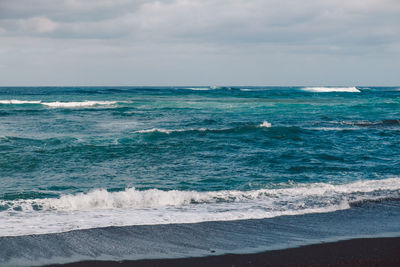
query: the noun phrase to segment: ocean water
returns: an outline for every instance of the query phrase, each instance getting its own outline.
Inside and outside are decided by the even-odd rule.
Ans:
[[[94,248],[83,255],[76,241],[77,235],[96,237],[105,229],[120,232],[145,230],[132,238],[147,236],[146,246],[143,238],[137,243],[149,250],[123,253],[126,243],[113,243],[113,248],[120,247],[105,258],[140,258],[177,255],[184,256],[198,254],[188,250],[188,241],[171,249],[174,238],[179,234],[181,241],[199,230],[198,240],[227,226],[235,233],[242,232],[243,236],[231,236],[235,244],[252,234],[254,239],[246,246],[250,249],[266,250],[270,244],[295,245],[356,235],[362,236],[387,234],[400,235],[400,226],[397,222],[400,214],[400,87],[205,87],[1,87],[0,92],[0,247],[4,249],[11,243],[13,250],[0,256],[5,262],[25,258],[20,265],[70,261],[74,259],[97,259],[111,248]],[[336,231],[312,233],[307,231],[290,239],[284,222],[285,218],[292,224],[297,221],[315,230],[315,218],[348,221],[351,228],[339,230],[340,222],[328,226]],[[63,248],[49,254],[43,254],[43,249],[34,253],[26,243],[34,237],[48,248],[61,240],[76,244],[71,253],[62,254]],[[172,235],[168,238],[161,238],[166,245],[155,252],[151,250],[154,245],[149,239],[157,231],[165,232],[166,227]],[[221,253],[235,251],[224,235],[215,234],[212,240],[204,241],[221,247]],[[282,228],[271,230],[272,222],[279,222]],[[252,232],[251,221],[263,230]],[[185,237],[175,227],[189,231]],[[369,229],[358,226],[363,220]],[[257,242],[257,234],[266,237]],[[125,235],[118,234],[111,243]]]

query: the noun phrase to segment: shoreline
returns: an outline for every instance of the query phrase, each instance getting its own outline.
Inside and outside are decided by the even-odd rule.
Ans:
[[[45,265],[50,266],[79,267],[84,266],[88,267],[101,266],[329,266],[400,266],[400,237],[386,237],[384,238],[363,238],[346,240],[334,242],[314,244],[298,247],[279,250],[274,250],[257,253],[245,254],[229,254],[212,256],[184,258],[160,259],[127,260],[117,261],[86,261],[63,264]]]

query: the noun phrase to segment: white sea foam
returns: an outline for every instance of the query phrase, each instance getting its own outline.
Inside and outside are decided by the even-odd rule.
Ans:
[[[181,223],[191,223],[207,221],[219,221],[268,218],[284,215],[295,215],[311,213],[330,212],[349,208],[352,203],[368,200],[377,200],[400,197],[400,178],[387,178],[389,179],[359,181],[347,184],[337,185],[326,183],[298,184],[289,183],[281,186],[282,188],[267,188],[258,190],[246,191],[229,190],[204,192],[190,191],[164,191],[155,189],[140,191],[132,187],[120,192],[109,192],[103,189],[97,189],[87,193],[81,193],[73,195],[66,195],[56,198],[4,201],[0,201],[0,206],[7,210],[0,212],[0,236],[35,234],[61,232],[76,229],[86,229],[95,227]]]
[[[19,104],[39,104],[55,108],[64,108],[85,107],[89,107],[99,105],[111,105],[116,104],[119,102],[117,101],[86,101],[66,102],[62,102],[58,101],[52,102],[44,102],[40,100],[18,100],[13,99],[9,100],[0,100],[0,104],[14,104],[12,105]]]
[[[207,91],[212,90],[212,88],[206,87],[187,87],[189,88],[184,88],[184,89],[196,91]]]
[[[229,130],[229,128],[214,129],[204,128],[195,128],[177,129],[170,129],[156,128],[152,128],[150,129],[138,130],[134,132],[137,133],[152,133],[157,132],[161,133],[170,134],[176,132],[186,132],[193,131],[191,132],[199,131],[197,132],[214,131],[220,131]]]
[[[169,134],[173,132],[181,132],[193,130],[191,129],[187,130],[183,129],[170,129],[154,128],[150,128],[152,129],[138,130],[134,132],[137,133],[150,133],[157,132]]]
[[[150,129],[146,129],[134,131],[134,133],[152,133],[157,132],[161,133],[170,134],[176,132],[201,132],[212,131],[216,132],[232,130],[235,128],[196,128],[176,129],[172,129],[156,128],[152,128]],[[266,121],[265,121],[261,124],[256,126],[261,127],[267,127],[265,128],[272,127],[270,123]]]
[[[211,86],[209,87],[187,87],[182,89],[184,89],[196,91],[207,91],[221,89],[225,89],[229,90],[232,88],[228,87],[221,87],[215,86]]]
[[[38,101],[19,100],[12,99],[10,100],[0,100],[0,104],[41,104],[41,101],[40,100]]]
[[[263,123],[258,126],[260,127],[264,127],[268,128],[272,126],[271,123],[267,122],[269,121],[264,121]]]
[[[305,87],[301,89],[309,92],[361,92],[355,87]]]
[[[57,101],[55,102],[43,102],[40,104],[47,106],[55,108],[66,108],[85,107],[89,107],[99,105],[112,105],[118,103],[117,101],[91,101],[71,102],[61,102]]]
[[[355,127],[341,127],[343,128],[337,127],[310,127],[308,128],[304,128],[309,130],[324,131],[337,131],[354,130],[359,130],[359,128]]]

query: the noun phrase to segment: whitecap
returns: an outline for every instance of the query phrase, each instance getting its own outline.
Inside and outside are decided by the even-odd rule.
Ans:
[[[267,122],[269,121],[264,121],[263,123],[259,125],[259,127],[263,127],[268,128],[272,126],[271,123]]]
[[[138,130],[134,132],[137,133],[152,133],[157,132],[169,134],[173,132],[180,132],[189,131],[193,129],[188,130],[182,129],[168,129],[156,128],[152,128],[150,129]]]
[[[55,108],[66,108],[85,107],[90,107],[98,105],[112,105],[118,103],[117,101],[91,101],[71,102],[64,102],[56,101],[54,102],[43,102],[40,104],[47,106]]]
[[[187,88],[183,88],[187,90],[198,91],[207,91],[212,90],[211,88],[203,87],[191,87]]]
[[[18,100],[12,99],[10,100],[0,100],[0,104],[41,104],[41,101],[40,100],[38,101],[20,100]]]
[[[0,104],[11,104],[15,105],[22,104],[39,104],[50,107],[57,108],[64,108],[85,107],[90,107],[100,105],[111,105],[116,104],[119,102],[117,101],[87,101],[89,100],[84,101],[64,102],[59,101],[51,102],[44,102],[40,100],[21,100],[12,99],[8,100],[0,100]]]
[[[310,92],[361,92],[355,87],[305,87],[300,89]]]

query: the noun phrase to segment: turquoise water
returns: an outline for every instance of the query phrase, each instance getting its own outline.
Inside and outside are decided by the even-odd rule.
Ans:
[[[70,230],[114,226],[179,223],[269,218],[283,215],[331,212],[350,208],[355,203],[372,200],[399,199],[400,192],[400,89],[379,87],[335,88],[271,87],[147,87],[72,87],[4,88],[0,89],[0,236],[10,236],[62,232]]]

